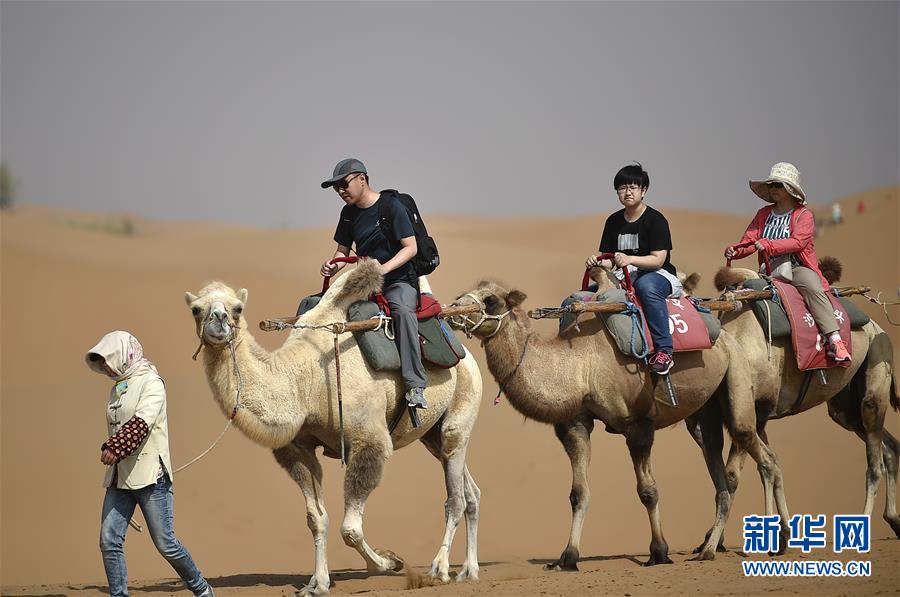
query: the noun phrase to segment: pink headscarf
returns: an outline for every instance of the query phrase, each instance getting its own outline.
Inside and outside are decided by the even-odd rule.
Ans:
[[[143,349],[139,341],[130,333],[123,331],[114,331],[105,335],[85,356],[85,360],[90,369],[104,375],[108,375],[102,365],[106,363],[116,375],[115,380],[122,381],[136,374],[148,371],[156,372],[155,366],[148,360],[143,357]],[[91,360],[92,353],[100,356],[103,360]]]

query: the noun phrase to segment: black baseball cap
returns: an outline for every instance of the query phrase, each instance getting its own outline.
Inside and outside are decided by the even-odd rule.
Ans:
[[[361,173],[368,174],[364,165],[360,160],[353,158],[346,158],[337,163],[335,167],[331,178],[321,183],[323,189],[333,186],[335,182],[337,182],[350,174],[357,173]]]

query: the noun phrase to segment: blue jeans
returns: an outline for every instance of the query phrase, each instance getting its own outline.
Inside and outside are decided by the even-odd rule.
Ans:
[[[641,302],[655,351],[662,352],[672,355],[673,349],[673,344],[669,326],[669,319],[666,299],[673,291],[671,282],[659,273],[653,271],[640,273],[633,283],[636,295]]]
[[[123,548],[129,521],[137,504],[141,507],[150,535],[156,547],[195,595],[203,595],[210,587],[196,566],[189,552],[174,535],[173,516],[173,499],[172,482],[165,473],[155,484],[136,490],[119,489],[114,487],[107,488],[102,511],[100,544],[111,597],[128,596],[127,567]]]

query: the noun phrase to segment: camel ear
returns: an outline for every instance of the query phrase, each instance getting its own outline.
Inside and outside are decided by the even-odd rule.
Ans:
[[[524,293],[518,290],[512,290],[508,293],[506,301],[510,307],[516,307],[522,304],[527,297]]]
[[[248,291],[246,288],[242,288],[237,292],[238,298],[241,302],[241,303],[246,304],[248,297]]]
[[[185,293],[185,300],[188,306],[192,305],[192,303],[198,299],[198,297],[189,291]]]

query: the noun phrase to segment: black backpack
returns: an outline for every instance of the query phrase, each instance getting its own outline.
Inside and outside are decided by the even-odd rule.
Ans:
[[[410,262],[418,276],[427,275],[434,271],[440,263],[440,259],[436,245],[433,238],[429,236],[425,225],[420,215],[415,202],[411,196],[392,189],[387,189],[381,192],[383,197],[389,201],[380,201],[378,211],[378,225],[384,235],[391,243],[395,243],[391,234],[390,201],[397,200],[407,210],[412,224],[418,251]]]

